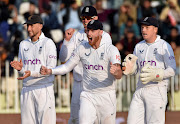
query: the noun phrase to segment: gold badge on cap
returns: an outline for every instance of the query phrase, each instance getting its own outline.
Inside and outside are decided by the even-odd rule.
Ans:
[[[31,16],[27,18],[29,19],[27,20],[31,20],[32,16]]]

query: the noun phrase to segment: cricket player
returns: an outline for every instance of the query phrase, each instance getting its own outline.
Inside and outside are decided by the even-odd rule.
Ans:
[[[93,20],[88,23],[87,27],[87,31],[88,43],[87,41],[79,45],[79,46],[73,53],[68,61],[64,64],[57,67],[53,69],[48,69],[42,65],[41,70],[41,74],[45,75],[54,74],[58,75],[62,75],[70,71],[81,61],[83,68],[83,75],[82,79],[83,85],[83,91],[81,92],[80,99],[79,124],[94,124],[95,120],[98,120],[98,123],[105,124],[115,124],[116,107],[116,103],[115,82],[115,78],[120,79],[122,75],[122,71],[120,65],[120,54],[116,47],[108,42],[107,39],[103,39],[103,27],[101,22],[97,20]]]
[[[61,46],[59,57],[61,62],[66,62],[70,57],[74,50],[83,42],[88,42],[87,33],[86,35],[87,29],[87,24],[92,20],[97,20],[98,18],[96,9],[92,6],[85,6],[82,11],[81,14],[81,18],[84,28],[83,30],[78,30],[80,31],[75,32],[75,30],[71,28],[66,30],[65,33],[65,39],[64,39],[62,47]],[[78,121],[79,116],[78,115],[80,107],[80,94],[82,90],[82,81],[83,71],[83,67],[81,62],[79,62],[75,68],[73,70],[73,76],[74,80],[73,85],[71,103],[71,107],[70,120],[69,118],[68,124],[79,124],[79,119]],[[108,43],[112,44],[112,42],[111,38],[109,34],[103,31],[102,38],[107,40]]]
[[[56,67],[57,61],[57,54],[56,47],[53,41],[45,36],[41,30],[43,26],[43,22],[39,15],[31,15],[25,23],[27,25],[27,29],[29,36],[26,40],[21,41],[19,48],[19,53],[18,57],[19,61],[13,61],[10,63],[13,68],[19,71],[19,73],[23,74],[25,76],[17,78],[20,80],[23,80],[23,87],[21,93],[21,120],[22,124],[56,124],[56,118],[55,103],[54,92],[53,87],[54,75],[44,76],[39,73],[41,65],[43,65],[47,67],[48,68],[52,68]]]
[[[159,24],[157,19],[152,17],[146,17],[141,23],[141,29],[142,35],[144,40],[139,43],[135,46],[134,53],[126,56],[125,61],[121,64],[127,68],[123,72],[124,74],[129,75],[138,72],[140,76],[138,81],[136,90],[133,96],[129,110],[127,123],[130,124],[165,124],[165,112],[167,101],[167,90],[169,78],[175,75],[176,64],[173,51],[171,47],[167,42],[162,39],[157,35],[158,29]]]

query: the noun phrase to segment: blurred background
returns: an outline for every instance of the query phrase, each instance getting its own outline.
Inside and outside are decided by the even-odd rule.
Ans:
[[[104,30],[110,34],[114,44],[118,49],[121,55],[121,59],[123,60],[127,54],[132,53],[135,45],[142,40],[140,28],[140,21],[148,16],[155,17],[159,20],[160,27],[158,34],[171,45],[174,51],[177,67],[175,76],[170,79],[168,90],[168,99],[166,119],[166,124],[179,124],[180,122],[180,98],[180,25],[180,0],[0,0],[0,123],[7,124],[20,124],[20,93],[22,86],[22,81],[17,81],[18,73],[10,67],[10,61],[17,60],[19,45],[20,41],[27,38],[28,34],[25,28],[22,24],[26,21],[29,16],[33,14],[40,14],[44,22],[43,31],[45,35],[53,40],[57,47],[58,53],[64,38],[65,29],[72,28],[77,30],[84,29],[79,16],[83,7],[87,5],[93,5],[96,9],[100,20],[103,24]],[[57,116],[57,124],[66,124],[69,117],[72,83],[73,82],[72,73],[60,76],[56,76],[54,83]],[[116,124],[125,124],[129,107],[133,93],[134,93],[138,75],[134,76],[123,76],[122,80],[117,80],[117,88],[117,117]],[[60,65],[61,61],[58,61],[58,65]]]

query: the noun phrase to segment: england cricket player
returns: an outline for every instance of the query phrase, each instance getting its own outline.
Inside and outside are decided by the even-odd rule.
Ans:
[[[87,29],[87,24],[92,20],[97,20],[98,18],[96,10],[93,6],[85,6],[82,11],[81,14],[81,18],[84,28],[83,30],[80,30],[74,33],[75,30],[73,29],[72,28],[65,31],[65,39],[64,39],[62,47],[61,46],[59,57],[61,62],[66,62],[70,57],[74,50],[83,42],[88,42],[87,33],[86,35]],[[73,85],[71,103],[71,107],[70,120],[69,118],[68,124],[79,124],[78,115],[80,107],[80,94],[82,90],[82,81],[83,71],[83,67],[81,62],[79,62],[75,68],[73,70],[73,76],[74,80]],[[107,40],[108,43],[112,44],[112,42],[111,38],[109,34],[103,31],[102,38]]]
[[[128,115],[127,124],[165,124],[165,112],[167,101],[167,90],[169,78],[175,75],[176,64],[173,51],[171,47],[167,42],[162,39],[157,35],[158,29],[159,23],[158,25],[158,20],[152,17],[146,17],[141,23],[141,30],[144,40],[139,43],[135,46],[134,53],[127,55],[123,64],[126,69],[123,73],[127,75],[136,73],[138,71],[139,75],[139,79],[137,85],[137,87],[132,99]]]
[[[29,36],[30,37],[25,40],[21,41],[19,48],[19,53],[18,57],[19,61],[13,61],[10,63],[12,67],[19,71],[21,73],[25,76],[17,78],[20,80],[24,79],[23,82],[23,87],[21,93],[21,118],[22,124],[56,124],[56,118],[55,103],[54,92],[53,87],[54,75],[46,76],[44,76],[39,73],[41,65],[45,66],[48,68],[53,68],[55,67],[57,62],[56,57],[57,59],[57,53],[56,48],[54,42],[50,39],[44,36],[43,32],[41,30],[43,26],[43,22],[39,15],[33,15],[28,18],[28,20],[24,23],[27,24],[27,29]]]
[[[88,23],[87,27],[87,31],[88,43],[87,41],[79,45],[79,46],[73,53],[68,61],[64,64],[57,67],[53,69],[48,69],[42,65],[41,70],[41,74],[47,75],[50,74],[58,74],[62,75],[70,71],[81,61],[83,68],[83,75],[82,79],[83,85],[83,91],[81,92],[80,99],[79,124],[93,124],[97,119],[99,124],[115,124],[116,106],[115,82],[115,78],[120,79],[122,75],[120,64],[121,59],[120,58],[120,54],[116,47],[108,42],[107,39],[103,39],[103,27],[101,22],[97,20],[93,20]]]

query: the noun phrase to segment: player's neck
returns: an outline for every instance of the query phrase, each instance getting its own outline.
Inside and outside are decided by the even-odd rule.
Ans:
[[[158,36],[154,36],[152,37],[151,38],[151,39],[145,41],[148,43],[154,43],[157,37]]]

